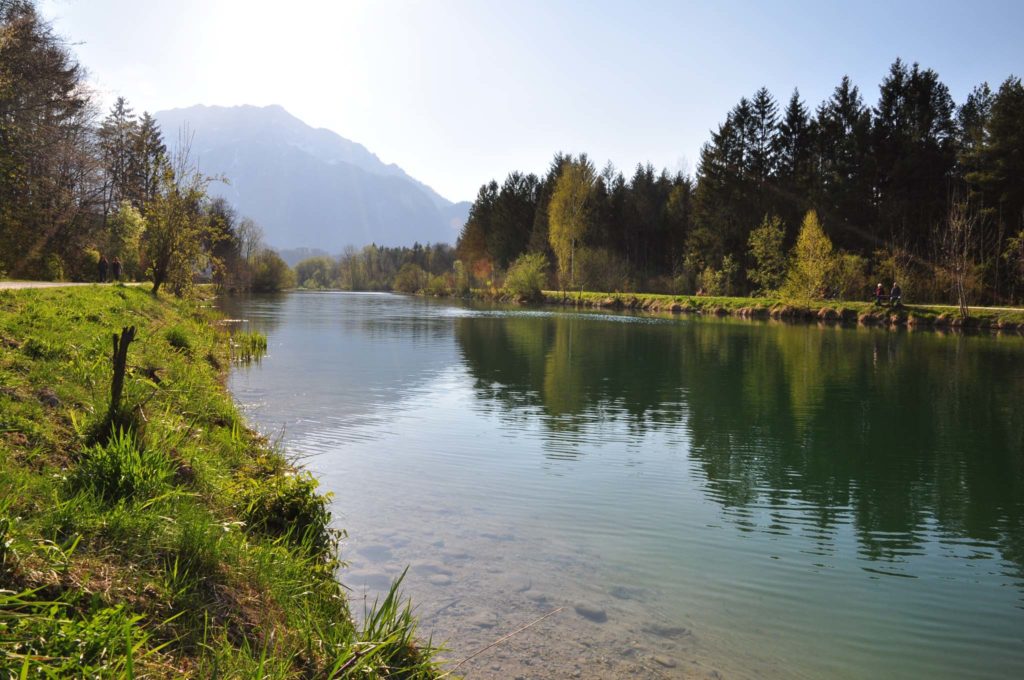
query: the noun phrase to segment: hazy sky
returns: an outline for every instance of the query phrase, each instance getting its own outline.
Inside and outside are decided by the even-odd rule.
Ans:
[[[543,172],[555,151],[588,152],[601,166],[608,159],[628,173],[639,162],[694,172],[700,146],[739,98],[765,84],[783,104],[797,86],[812,108],[829,95],[842,76],[848,73],[873,105],[879,82],[896,56],[936,69],[959,104],[972,86],[986,80],[995,87],[1011,73],[1024,77],[1024,1],[744,2],[586,2],[475,0],[398,1],[258,0],[43,0],[42,9],[69,40],[106,100],[123,94],[138,111],[206,104],[280,104],[311,125],[325,127],[358,142],[454,200],[472,199],[481,183],[515,169]]]

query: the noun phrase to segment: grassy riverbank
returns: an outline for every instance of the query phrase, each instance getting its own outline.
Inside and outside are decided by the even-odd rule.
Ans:
[[[280,452],[246,427],[223,385],[232,350],[227,335],[217,329],[215,314],[199,303],[154,299],[145,288],[90,286],[42,290],[0,291],[0,677],[404,677],[434,677],[430,653],[413,645],[415,621],[394,595],[367,617],[362,631],[353,624],[342,585],[336,580],[338,534],[330,528],[327,501],[308,474],[294,468]],[[108,423],[113,332],[136,325],[138,334],[129,347],[123,404]],[[248,336],[236,351],[244,361],[266,348],[258,336]]]
[[[752,318],[796,320],[812,320],[855,323],[870,325],[952,328],[964,327],[1024,332],[1024,308],[997,308],[971,307],[969,318],[963,319],[956,307],[932,305],[904,305],[897,309],[866,302],[849,302],[830,300],[795,302],[772,298],[688,296],[661,294],[578,292],[543,291],[542,303],[554,305],[672,313],[685,313]]]

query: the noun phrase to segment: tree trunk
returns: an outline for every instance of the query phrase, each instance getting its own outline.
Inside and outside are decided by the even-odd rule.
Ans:
[[[132,326],[122,328],[120,336],[113,334],[113,374],[111,386],[111,399],[108,414],[108,420],[113,423],[120,408],[126,371],[127,354],[129,345],[135,337],[136,328]]]

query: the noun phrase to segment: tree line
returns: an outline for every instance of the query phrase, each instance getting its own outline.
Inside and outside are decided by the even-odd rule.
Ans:
[[[628,179],[610,163],[599,171],[589,156],[558,153],[542,176],[514,171],[500,184],[493,180],[480,188],[455,249],[478,285],[499,278],[524,253],[540,253],[555,265],[552,282],[567,287],[659,292],[736,294],[777,292],[793,279],[800,227],[810,224],[805,251],[825,256],[813,278],[818,294],[867,297],[877,280],[898,281],[914,300],[938,301],[967,296],[984,302],[1017,303],[1024,297],[1024,85],[1013,75],[994,90],[983,82],[958,106],[935,71],[897,59],[880,85],[877,103],[872,107],[848,77],[843,78],[830,97],[812,111],[796,90],[782,106],[765,87],[741,99],[702,147],[695,177],[639,165]]]
[[[95,280],[102,260],[118,260],[127,279],[151,278],[156,293],[163,285],[180,295],[198,278],[205,277],[232,289],[276,289],[290,284],[291,269],[262,243],[261,229],[250,220],[240,218],[228,204],[209,195],[210,184],[220,179],[202,174],[190,160],[188,131],[182,131],[176,152],[169,153],[159,126],[149,113],[136,115],[124,98],[118,98],[107,116],[100,118],[96,98],[86,85],[84,69],[29,0],[0,0],[0,276],[56,280]]]
[[[448,244],[415,244],[411,247],[387,247],[371,244],[360,249],[350,246],[338,257],[318,256],[304,259],[295,265],[295,278],[298,285],[308,289],[331,289],[357,291],[396,291],[413,293],[423,291],[441,295],[450,294],[461,287],[456,282],[461,279],[463,292],[468,292],[468,278],[459,275],[461,263],[457,264],[454,249]]]

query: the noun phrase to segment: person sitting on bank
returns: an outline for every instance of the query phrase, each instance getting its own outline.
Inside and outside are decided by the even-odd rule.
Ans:
[[[891,290],[889,298],[891,306],[896,307],[901,305],[902,291],[898,283],[894,282]]]
[[[883,286],[881,282],[879,282],[876,287],[875,292],[875,305],[881,305],[885,299],[885,295]]]
[[[107,278],[108,264],[106,257],[101,255],[98,264],[98,274],[100,283],[106,282]]]

